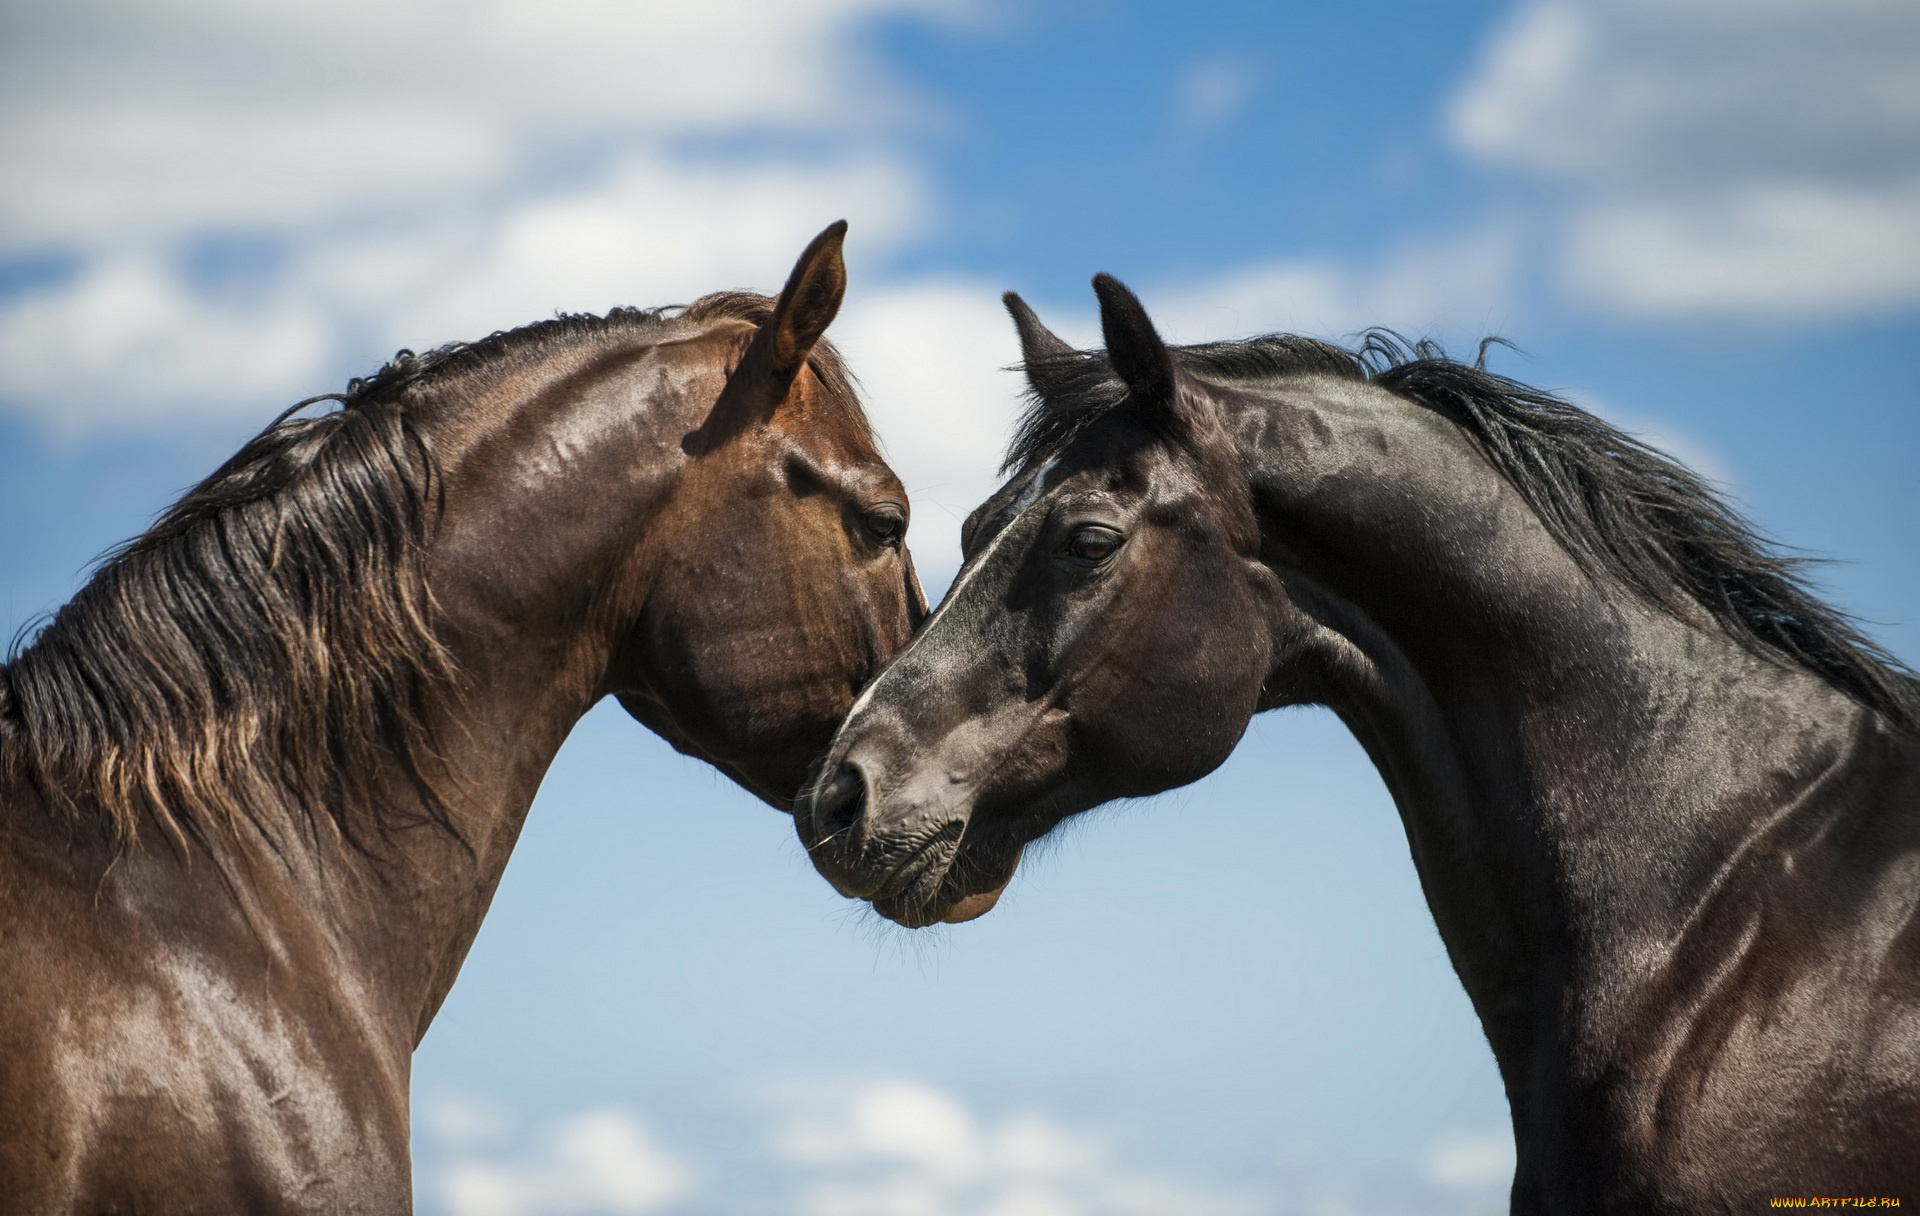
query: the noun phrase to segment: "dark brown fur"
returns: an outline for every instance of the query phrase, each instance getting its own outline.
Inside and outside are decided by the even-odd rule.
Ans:
[[[396,361],[341,394],[332,413],[282,418],[103,566],[84,589],[0,673],[0,1211],[44,1213],[400,1212],[409,1208],[407,1062],[459,970],[543,773],[576,719],[604,695],[783,810],[854,695],[925,610],[904,547],[905,493],[880,458],[837,355],[821,339],[845,288],[838,224],[808,247],[779,300],[732,292],[681,309],[566,318]]]

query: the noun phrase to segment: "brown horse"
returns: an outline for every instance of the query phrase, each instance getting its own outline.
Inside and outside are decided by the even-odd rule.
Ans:
[[[1693,474],[1580,410],[1525,386],[1378,334],[1357,352],[1290,336],[1170,350],[1130,292],[1098,278],[1107,351],[1085,355],[1061,344],[1012,296],[1035,401],[1008,463],[1014,478],[967,522],[962,574],[932,619],[861,696],[797,822],[819,868],[840,888],[908,925],[981,914],[1009,879],[1025,844],[1094,804],[1192,782],[1224,760],[1257,710],[1300,703],[1330,704],[1364,745],[1396,799],[1430,908],[1496,1055],[1512,1109],[1518,1156],[1512,1207],[1519,1213],[1748,1213],[1780,1195],[1920,1199],[1920,684],[1823,603]]]
[[[395,361],[339,396],[333,413],[280,419],[113,557],[0,675],[0,1210],[39,1213],[401,1212],[410,1208],[409,1058],[456,977],[547,766],[578,717],[609,693],[646,725],[783,809],[865,681],[925,614],[905,546],[907,506],[900,482],[882,461],[839,358],[822,337],[845,292],[839,223],[806,249],[778,301],[740,292],[706,297],[685,308],[564,318]]]

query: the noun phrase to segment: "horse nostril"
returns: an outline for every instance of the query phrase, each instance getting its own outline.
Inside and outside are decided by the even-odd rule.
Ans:
[[[849,764],[842,764],[831,781],[816,796],[813,806],[813,817],[816,830],[822,840],[835,836],[851,828],[860,818],[865,799],[865,782],[859,770]]]

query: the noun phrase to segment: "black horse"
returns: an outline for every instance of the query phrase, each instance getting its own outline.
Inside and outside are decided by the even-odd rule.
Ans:
[[[797,823],[817,866],[839,888],[908,926],[981,914],[1010,878],[1024,844],[1094,804],[1190,783],[1223,761],[1256,711],[1304,702],[1331,705],[1363,744],[1395,797],[1432,913],[1497,1057],[1515,1121],[1517,1212],[1754,1212],[1772,1196],[1920,1197],[1920,683],[1815,597],[1696,476],[1587,414],[1529,387],[1378,334],[1356,352],[1291,336],[1169,350],[1126,288],[1100,277],[1105,353],[1068,349],[1013,296],[1033,401],[1011,453],[1012,480],[967,521],[963,572],[934,617],[857,702]]]

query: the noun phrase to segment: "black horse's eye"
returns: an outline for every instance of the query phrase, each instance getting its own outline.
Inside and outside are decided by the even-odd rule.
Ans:
[[[864,512],[862,523],[869,536],[877,543],[884,546],[897,546],[903,537],[906,526],[905,516],[898,508],[889,504]]]
[[[1066,555],[1076,562],[1088,566],[1097,566],[1103,564],[1115,554],[1124,542],[1124,536],[1113,529],[1099,526],[1089,526],[1077,530],[1067,542]]]

